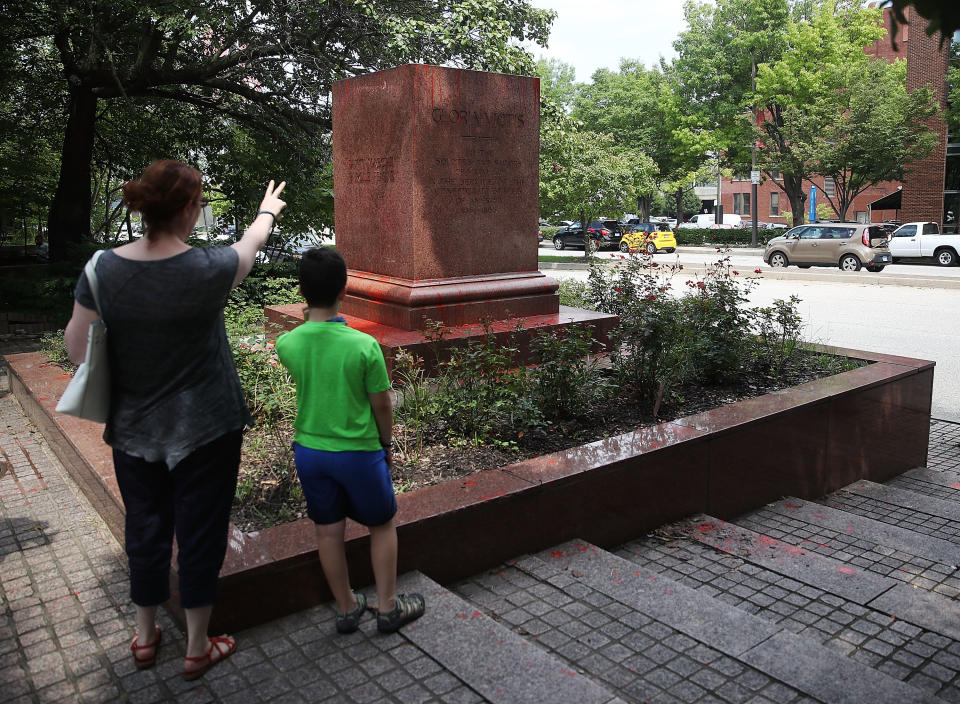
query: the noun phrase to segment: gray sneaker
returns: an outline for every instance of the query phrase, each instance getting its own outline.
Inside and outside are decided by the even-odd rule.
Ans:
[[[358,630],[359,626],[360,620],[367,607],[366,596],[362,593],[353,591],[356,601],[356,607],[351,611],[344,613],[338,612],[336,616],[336,629],[338,633],[345,634],[352,633]]]
[[[425,613],[425,604],[424,597],[416,592],[409,594],[398,594],[396,598],[396,605],[394,609],[388,612],[378,611],[377,628],[380,633],[394,633],[404,625],[415,620]]]

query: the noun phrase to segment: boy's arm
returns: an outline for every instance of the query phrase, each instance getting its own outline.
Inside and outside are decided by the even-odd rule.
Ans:
[[[389,389],[381,392],[367,394],[369,399],[379,434],[379,439],[381,444],[387,452],[387,464],[392,466],[391,450],[393,417],[392,401]]]

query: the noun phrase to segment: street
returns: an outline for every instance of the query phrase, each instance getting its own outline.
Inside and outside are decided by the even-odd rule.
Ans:
[[[907,264],[887,267],[884,272],[873,274],[862,272],[849,276],[850,282],[803,281],[804,273],[794,267],[788,269],[802,275],[790,280],[761,279],[749,297],[752,305],[769,305],[774,299],[786,299],[793,293],[801,299],[799,310],[805,323],[804,338],[808,341],[933,360],[936,364],[933,397],[933,417],[960,422],[960,326],[957,321],[960,304],[960,288],[937,288],[936,282],[924,281],[922,286],[909,284],[909,278],[897,274],[946,277],[945,282],[953,283],[960,279],[960,267],[945,268]],[[759,268],[767,272],[771,271],[757,255],[734,256],[734,266],[741,266],[747,273]],[[707,253],[679,254],[681,263],[701,265],[717,256]],[[565,278],[586,279],[587,271],[545,269],[545,273],[558,279]],[[678,255],[656,255],[659,262],[675,261]],[[873,277],[885,277],[890,272],[891,283],[878,285]],[[835,271],[823,268],[808,271]]]

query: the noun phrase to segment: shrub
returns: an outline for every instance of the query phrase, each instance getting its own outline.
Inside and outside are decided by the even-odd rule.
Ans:
[[[559,287],[558,292],[560,305],[588,309],[593,309],[593,303],[590,299],[589,294],[589,287],[587,283],[571,279],[562,279],[559,283]]]
[[[596,343],[589,328],[581,327],[569,327],[560,332],[542,333],[534,338],[530,344],[536,366],[529,371],[530,389],[541,415],[551,421],[589,417],[609,396],[612,390],[609,379],[602,376],[599,360],[591,354]],[[531,419],[527,419],[526,425],[532,425]]]
[[[723,229],[699,228],[676,228],[674,232],[678,246],[689,245],[701,245],[710,244],[727,246],[732,245],[750,245],[752,241],[752,231],[750,227],[745,228]],[[758,245],[763,246],[773,237],[780,235],[784,230],[759,229],[758,234]]]

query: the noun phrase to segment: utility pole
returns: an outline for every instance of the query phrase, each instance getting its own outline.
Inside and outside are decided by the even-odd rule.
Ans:
[[[757,170],[757,144],[755,133],[752,143],[751,191],[752,236],[751,237],[751,246],[755,248],[758,246],[758,184],[759,180]],[[756,83],[757,65],[755,55],[752,59],[751,79],[752,91],[755,95],[756,89]],[[754,115],[755,127],[757,120],[757,107],[755,103],[753,110]]]

